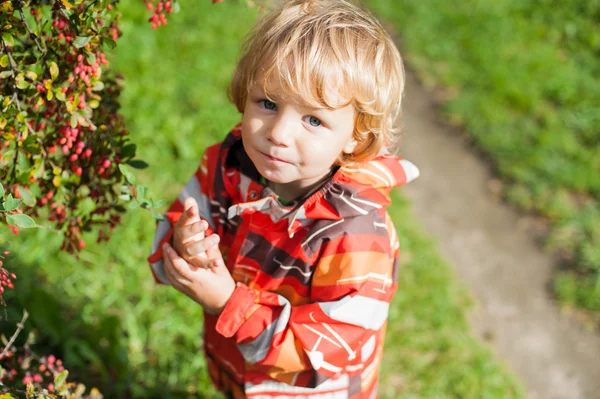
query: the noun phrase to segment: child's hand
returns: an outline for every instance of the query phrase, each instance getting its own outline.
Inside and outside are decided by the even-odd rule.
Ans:
[[[208,223],[200,218],[197,203],[191,196],[184,201],[184,212],[174,227],[173,238],[173,246],[179,255],[186,261],[197,267],[204,268],[210,268],[215,266],[208,257],[207,252],[209,249],[214,248],[218,251],[219,236],[215,233],[205,238],[205,232],[208,228]]]
[[[189,263],[179,256],[169,244],[164,244],[163,251],[164,269],[169,280],[175,289],[183,293],[198,303],[204,308],[206,312],[213,314],[220,314],[224,308],[235,289],[236,285],[231,275],[223,262],[220,252],[214,247],[207,251],[207,256],[215,267],[211,268],[196,267]]]

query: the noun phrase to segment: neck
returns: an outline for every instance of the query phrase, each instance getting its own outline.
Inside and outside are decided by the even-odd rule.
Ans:
[[[308,194],[320,186],[326,181],[330,179],[333,171],[328,173],[324,176],[312,182],[301,184],[298,182],[282,183],[278,183],[267,181],[267,186],[277,194],[281,198],[287,201],[293,201]]]

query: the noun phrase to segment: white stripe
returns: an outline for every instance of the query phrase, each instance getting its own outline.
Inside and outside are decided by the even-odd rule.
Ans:
[[[383,177],[374,172],[371,171],[366,169],[361,168],[357,168],[356,171],[374,176],[375,177],[382,181],[384,184],[388,185],[388,181]]]
[[[357,199],[354,195],[356,194],[352,194],[351,199],[354,201],[368,205],[372,206],[377,209],[382,208],[382,205],[374,202],[358,198]]]
[[[355,365],[347,365],[345,369],[346,371],[351,372],[355,372],[364,368],[364,364],[359,364]]]
[[[348,353],[349,355],[348,360],[352,360],[356,357],[356,353],[352,350],[346,341],[331,327],[326,323],[321,323],[340,343]]]
[[[389,170],[378,162],[374,161],[375,162],[371,162],[371,164],[383,172],[385,176],[389,179],[389,186],[394,186],[395,184],[395,180],[393,176],[389,173]]]
[[[339,198],[343,200],[344,202],[352,208],[356,210],[363,215],[367,215],[368,213],[369,212],[353,204],[345,198],[343,194],[344,192],[343,190],[342,192],[339,196]]]
[[[304,327],[308,329],[320,337],[325,339],[333,344],[339,348],[343,347],[339,343],[327,336],[323,334],[317,330],[307,325],[304,325]]]
[[[408,183],[414,180],[420,176],[420,172],[418,168],[411,162],[403,159],[400,163],[404,170],[405,171],[407,183]]]
[[[348,394],[347,389],[349,385],[349,376],[345,374],[336,379],[329,379],[325,381],[316,388],[310,388],[297,386],[270,380],[257,384],[253,384],[248,381],[245,385],[245,392],[250,399],[348,399]],[[274,391],[281,395],[273,396]]]
[[[373,224],[375,227],[379,227],[382,228],[387,229],[387,225],[385,223],[373,222]]]
[[[278,264],[279,264],[281,269],[288,270],[296,269],[297,270],[305,277],[310,277],[312,273],[312,271],[306,272],[303,271],[300,267],[292,265],[283,265],[280,261],[275,258],[274,257],[273,261]]]
[[[319,305],[325,314],[334,320],[372,330],[379,330],[387,320],[389,308],[389,303],[360,295],[356,295],[352,297],[345,297],[339,301],[331,302],[320,302]]]
[[[304,241],[301,245],[304,246],[310,241],[317,235],[326,230],[332,227],[345,221],[346,220],[342,219],[338,221],[324,227],[320,229],[314,233]]]
[[[242,197],[244,201],[248,201],[248,192],[250,184],[252,180],[244,174],[240,174],[240,181],[239,186]]]
[[[387,275],[382,274],[378,273],[370,272],[365,275],[343,279],[338,280],[338,283],[351,282],[361,281],[369,279],[373,279],[382,281],[385,283],[393,283],[393,281],[387,277]]]

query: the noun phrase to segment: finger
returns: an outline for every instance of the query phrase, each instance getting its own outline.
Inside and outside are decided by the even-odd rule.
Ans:
[[[220,267],[225,265],[222,255],[222,254],[218,246],[213,246],[207,250],[208,264],[209,267],[212,268]]]
[[[199,241],[204,239],[205,233],[209,226],[208,222],[204,220],[200,220],[200,221],[180,227],[178,234],[182,239],[182,243],[185,244],[192,241]]]
[[[200,255],[204,255],[207,250],[212,247],[216,246],[220,242],[220,238],[217,234],[213,234],[198,241],[191,241],[184,245],[184,251],[185,255],[191,258]]]
[[[197,222],[200,220],[199,216],[199,212],[197,203],[193,197],[188,197],[184,202],[183,206],[184,210],[180,218],[177,223],[178,226],[184,226],[193,223]]]

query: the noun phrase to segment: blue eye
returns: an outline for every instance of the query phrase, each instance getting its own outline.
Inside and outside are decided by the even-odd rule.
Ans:
[[[276,110],[277,106],[274,102],[270,101],[265,99],[266,100],[260,100],[259,103],[260,104],[266,109],[269,110]]]
[[[309,124],[312,126],[317,127],[321,125],[321,121],[317,118],[312,116],[309,116]]]

